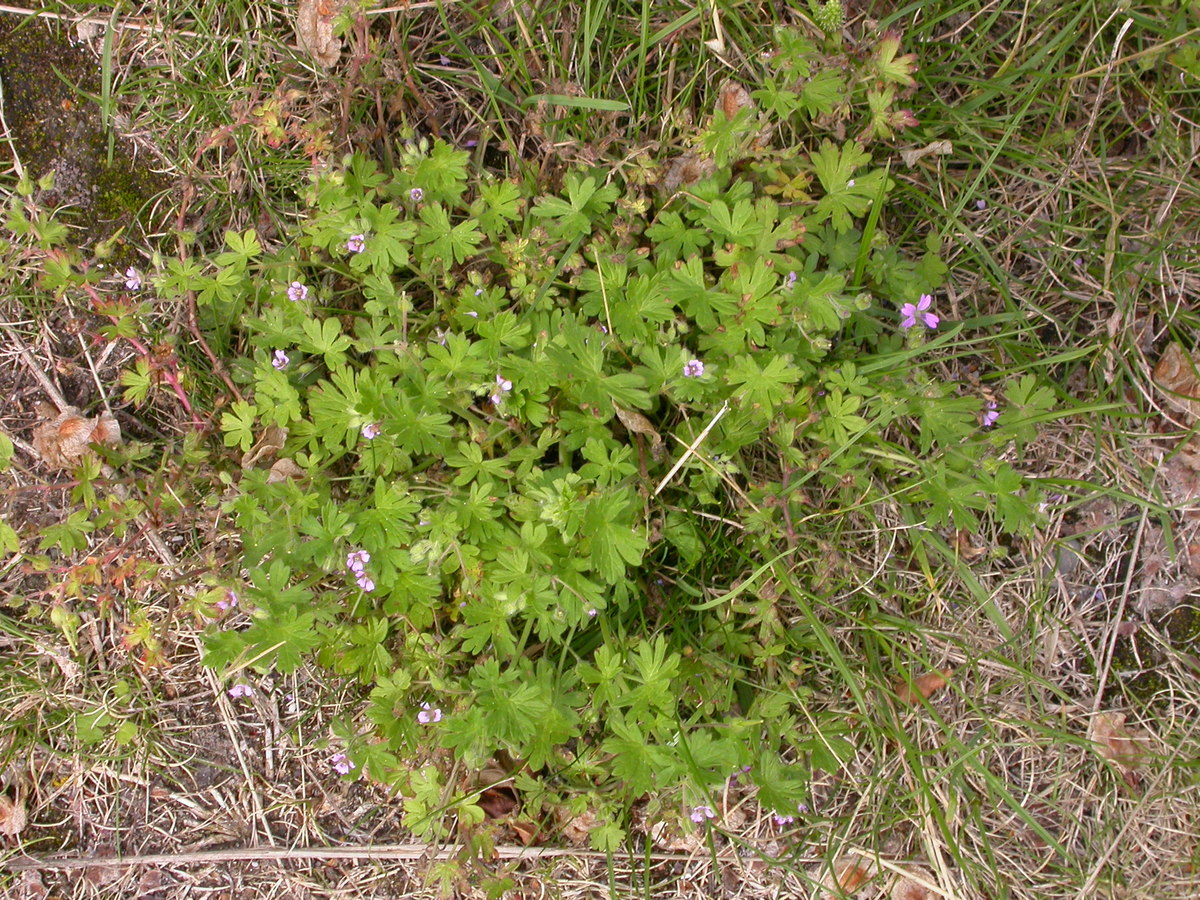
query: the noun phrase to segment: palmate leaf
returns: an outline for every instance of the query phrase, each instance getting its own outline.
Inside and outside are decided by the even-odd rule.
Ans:
[[[594,570],[610,584],[614,584],[625,577],[626,567],[639,565],[649,544],[645,535],[629,521],[628,512],[631,502],[618,494],[593,498],[589,503],[584,518],[585,552],[589,550]]]

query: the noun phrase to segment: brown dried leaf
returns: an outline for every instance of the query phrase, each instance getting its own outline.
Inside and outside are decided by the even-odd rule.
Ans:
[[[942,896],[928,888],[925,883],[935,883],[931,874],[924,869],[913,869],[911,875],[902,875],[894,883],[891,892],[891,900],[937,900]]]
[[[717,110],[724,115],[726,120],[731,121],[744,109],[755,110],[755,104],[748,90],[738,82],[731,80],[724,83],[720,89],[717,104]]]
[[[902,703],[917,704],[920,698],[927,699],[946,685],[948,679],[954,670],[948,669],[926,673],[912,680],[911,684],[905,679],[896,682],[893,686],[893,690]]]
[[[572,817],[564,810],[560,809],[559,814],[560,822],[559,829],[560,833],[572,846],[581,847],[588,843],[590,832],[600,824],[593,810],[586,809],[578,815]]]
[[[253,466],[261,459],[265,457],[273,457],[283,448],[289,433],[287,428],[276,425],[270,425],[265,429],[251,449],[243,455],[241,465],[244,470]]]
[[[20,800],[13,800],[4,794],[0,794],[0,834],[11,837],[16,837],[24,830],[27,820],[26,811],[23,804]]]
[[[936,155],[945,156],[953,154],[952,143],[946,140],[932,142],[923,147],[899,151],[905,165],[910,168],[927,155]]]
[[[663,439],[647,417],[637,412],[624,409],[619,406],[615,406],[616,415],[626,429],[632,433],[648,437],[651,443],[651,454],[656,460],[660,459],[663,453]]]
[[[1089,737],[1096,745],[1098,753],[1106,760],[1115,764],[1121,772],[1126,782],[1133,786],[1137,784],[1136,768],[1140,766],[1151,749],[1149,735],[1139,729],[1131,729],[1125,725],[1126,715],[1122,713],[1101,712],[1092,720]]]
[[[119,443],[121,439],[120,426],[108,410],[93,419],[80,416],[79,410],[73,407],[66,407],[51,420],[35,427],[32,436],[33,448],[47,465],[57,468],[70,468],[77,464],[92,443],[105,444]]]
[[[687,153],[672,160],[666,164],[665,171],[660,180],[660,184],[663,191],[668,194],[673,194],[682,188],[690,186],[708,177],[714,173],[716,168],[715,160],[708,158],[703,158],[693,153]]]
[[[272,465],[267,478],[267,483],[278,483],[290,479],[301,479],[306,475],[305,471],[289,458],[283,458],[278,460]]]
[[[821,891],[819,895],[824,898],[840,898],[848,895],[853,896],[875,877],[877,870],[873,864],[867,860],[855,858],[842,858],[837,861],[831,870],[823,864],[817,867],[810,873],[815,879],[820,878]]]
[[[1163,353],[1153,372],[1153,380],[1163,390],[1165,399],[1168,404],[1192,419],[1200,418],[1200,379],[1197,372],[1197,360],[1176,342],[1169,345]]]
[[[341,56],[342,41],[333,34],[333,22],[348,0],[298,0],[296,31],[299,45],[306,52],[320,65],[327,68],[336,64]]]

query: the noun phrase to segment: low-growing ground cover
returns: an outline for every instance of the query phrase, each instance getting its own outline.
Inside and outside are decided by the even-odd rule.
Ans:
[[[31,186],[13,187],[6,226],[10,479],[5,508],[5,789],[0,824],[15,852],[4,864],[13,894],[186,896],[195,890],[309,896],[456,894],[822,896],[1192,896],[1196,879],[1195,654],[1191,325],[1193,11],[1082,6],[1040,13],[974,5],[871,9],[551,3],[368,10],[317,5],[119,10],[92,39],[104,80],[130,132],[153,135],[169,165],[171,229],[137,236],[141,262],[103,268]]]

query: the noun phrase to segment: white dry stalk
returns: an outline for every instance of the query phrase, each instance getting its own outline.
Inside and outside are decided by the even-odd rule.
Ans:
[[[657,497],[696,450],[719,420],[724,416],[728,409],[728,401],[726,401],[706,426],[687,448],[685,452],[660,482],[653,493]]]
[[[4,116],[5,98],[3,86],[3,80],[0,76],[0,126],[3,130],[4,139],[6,140],[12,153],[14,164],[14,168],[20,181],[24,179],[24,170],[16,146],[15,140]]]

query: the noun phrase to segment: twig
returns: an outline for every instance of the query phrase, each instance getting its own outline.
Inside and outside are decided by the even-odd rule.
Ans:
[[[4,137],[8,144],[13,156],[15,170],[19,180],[24,180],[24,170],[19,156],[14,138],[5,118],[4,112],[5,98],[3,87],[3,79],[0,77],[0,125],[3,129]]]
[[[707,425],[688,447],[685,452],[660,482],[654,492],[654,496],[658,496],[679,470],[696,450],[719,420],[724,416],[728,409],[728,401],[726,401]]]
[[[367,846],[290,848],[270,847],[137,855],[122,857],[26,857],[0,860],[0,867],[14,871],[37,870],[63,870],[99,866],[139,866],[203,864],[242,861],[264,861],[279,862],[300,860],[355,859],[432,860],[453,858],[464,852],[464,846],[456,844],[439,847],[426,844],[406,843],[402,844]],[[541,847],[498,846],[493,849],[497,858],[508,860],[531,860],[569,857],[599,859],[608,859],[610,855],[599,851]],[[651,858],[656,861],[688,861],[696,859],[696,854],[666,853],[652,853]],[[736,858],[732,849],[723,854],[729,861]]]

